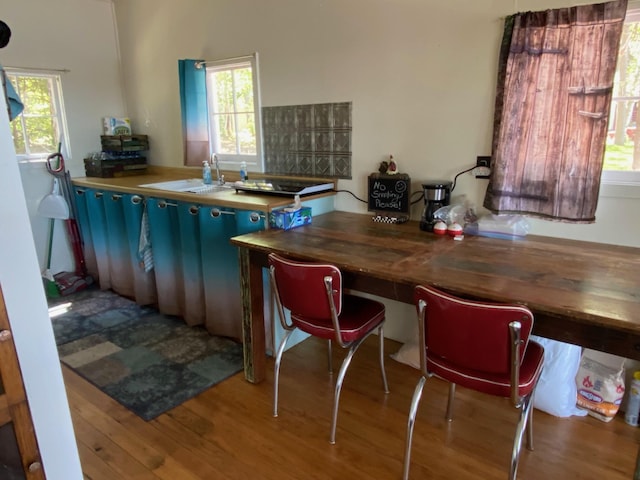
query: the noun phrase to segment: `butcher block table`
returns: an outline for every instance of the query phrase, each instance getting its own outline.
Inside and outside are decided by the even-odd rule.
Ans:
[[[311,225],[287,231],[273,229],[234,237],[230,241],[239,248],[243,301],[243,321],[245,376],[249,382],[258,383],[264,379],[266,358],[262,267],[267,266],[267,256],[271,251],[295,259],[333,263],[342,270],[345,287],[406,303],[413,304],[413,288],[418,284],[428,284],[464,298],[487,301],[520,303],[528,306],[535,315],[534,334],[630,358],[640,360],[640,248],[635,248],[530,235],[520,240],[506,240],[466,235],[462,241],[421,231],[417,222],[390,224],[373,222],[370,215],[341,212],[332,212],[313,218]]]

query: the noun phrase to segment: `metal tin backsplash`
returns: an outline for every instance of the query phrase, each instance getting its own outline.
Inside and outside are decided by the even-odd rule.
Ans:
[[[352,108],[351,102],[330,103],[271,107],[263,107],[262,112],[265,163],[267,172],[279,174],[324,177],[351,178],[351,154]]]

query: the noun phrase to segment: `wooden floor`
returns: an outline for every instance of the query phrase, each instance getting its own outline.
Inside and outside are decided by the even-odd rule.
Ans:
[[[146,479],[186,480],[193,479],[267,479],[280,480],[335,479],[401,479],[407,414],[418,371],[387,358],[387,371],[391,393],[384,396],[377,361],[377,337],[370,337],[354,358],[344,384],[335,446],[328,443],[333,386],[326,369],[325,343],[310,339],[286,352],[282,364],[279,418],[272,417],[272,358],[268,365],[268,380],[259,385],[249,384],[238,374],[150,422],[145,422],[65,367],[63,371],[85,479],[95,480]],[[444,420],[447,386],[437,378],[427,382],[416,424],[411,479],[506,480],[517,412],[505,400],[458,389],[454,421],[450,425]],[[609,424],[590,417],[562,419],[534,410],[535,452],[523,448],[518,479],[540,479],[631,480],[640,436],[640,429],[629,426],[619,417]],[[387,340],[387,353],[395,352],[399,345]],[[343,352],[337,349],[334,360],[339,361]]]

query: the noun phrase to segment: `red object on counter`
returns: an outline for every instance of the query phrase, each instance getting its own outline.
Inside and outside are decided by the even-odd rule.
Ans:
[[[445,223],[441,221],[437,222],[436,222],[433,228],[433,233],[442,235],[447,233],[447,227]]]
[[[463,233],[463,229],[461,225],[457,223],[452,223],[452,224],[448,226],[447,231],[448,234],[452,236],[462,235]]]

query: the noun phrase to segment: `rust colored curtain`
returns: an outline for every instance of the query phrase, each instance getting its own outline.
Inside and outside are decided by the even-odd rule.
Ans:
[[[608,119],[619,43],[627,7],[627,0],[620,0],[607,3],[516,14],[506,19],[499,64],[492,152],[492,171],[483,206],[495,213],[515,213],[573,222],[592,223],[595,218],[606,138]]]

